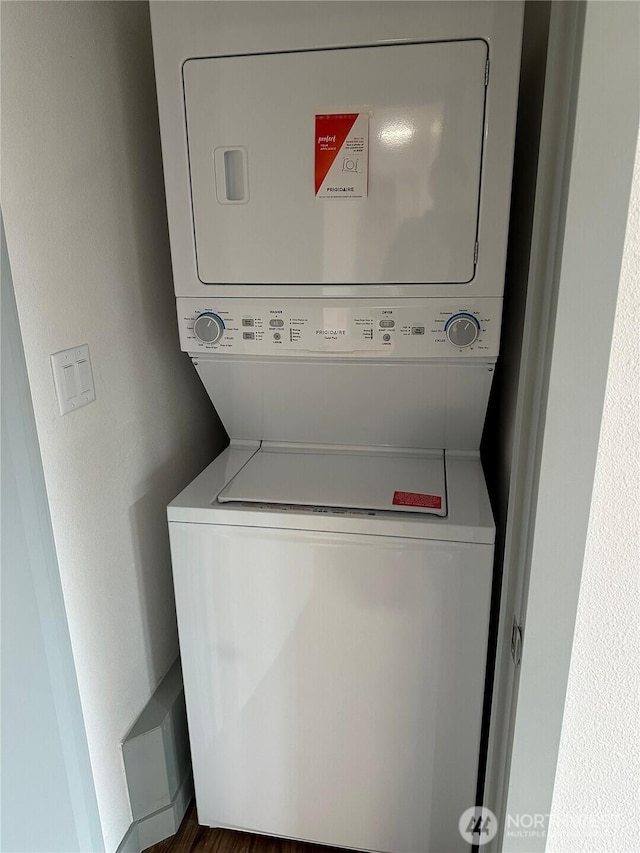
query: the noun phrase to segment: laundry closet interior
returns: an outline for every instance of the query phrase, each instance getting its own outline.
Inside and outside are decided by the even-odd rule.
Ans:
[[[167,508],[198,818],[200,823],[357,849],[401,853],[470,850],[458,823],[465,811],[483,803],[499,623],[510,450],[523,323],[549,6],[514,2],[372,3],[151,3],[151,19],[179,339],[211,399],[230,442],[215,459]]]

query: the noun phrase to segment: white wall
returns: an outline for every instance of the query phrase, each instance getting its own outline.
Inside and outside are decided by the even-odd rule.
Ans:
[[[1,658],[0,721],[0,851],[39,853],[83,853],[102,850],[102,835],[62,591],[26,367],[3,227],[0,221],[1,253],[1,362],[0,399],[1,421],[0,571],[0,644]]]
[[[219,442],[219,428],[210,404],[189,361],[179,351],[174,310],[148,12],[146,2],[2,2],[2,206],[60,571],[106,850],[115,851],[131,820],[118,744],[178,653],[164,505],[211,459]],[[85,341],[91,350],[97,395],[96,402],[63,418],[58,413],[48,354]]]
[[[547,851],[604,851],[616,853],[640,852],[640,671],[637,664],[640,659],[640,351],[637,319],[640,309],[640,146],[637,153],[611,354],[582,579],[550,821]]]

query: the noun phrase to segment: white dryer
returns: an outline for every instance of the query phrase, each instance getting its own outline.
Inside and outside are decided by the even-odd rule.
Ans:
[[[469,850],[458,830],[460,814],[475,803],[492,574],[494,527],[479,460],[473,455],[397,450],[234,443],[170,504],[168,511],[176,597],[199,821],[205,825],[229,827],[366,850],[419,853]]]

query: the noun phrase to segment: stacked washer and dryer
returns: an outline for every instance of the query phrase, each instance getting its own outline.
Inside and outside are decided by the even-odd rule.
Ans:
[[[223,3],[153,2],[152,23],[180,345],[188,353],[230,437],[230,445],[168,508],[178,621],[199,823],[373,851],[423,853],[468,850],[457,826],[462,812],[476,803],[495,531],[479,457],[479,446],[499,347],[522,19],[519,2]]]

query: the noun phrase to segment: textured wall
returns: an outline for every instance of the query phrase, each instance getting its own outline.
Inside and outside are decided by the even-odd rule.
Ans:
[[[640,658],[640,340],[636,323],[640,306],[640,147],[637,154],[615,325],[572,657],[551,815],[547,850],[556,853],[631,853],[640,849]]]
[[[165,505],[214,455],[217,425],[211,405],[188,359],[179,350],[170,266],[148,6],[137,2],[3,2],[2,7],[2,205],[59,565],[106,850],[113,852],[131,821],[119,743],[178,653]],[[54,393],[49,354],[80,343],[90,344],[97,394],[95,403],[61,418]]]

